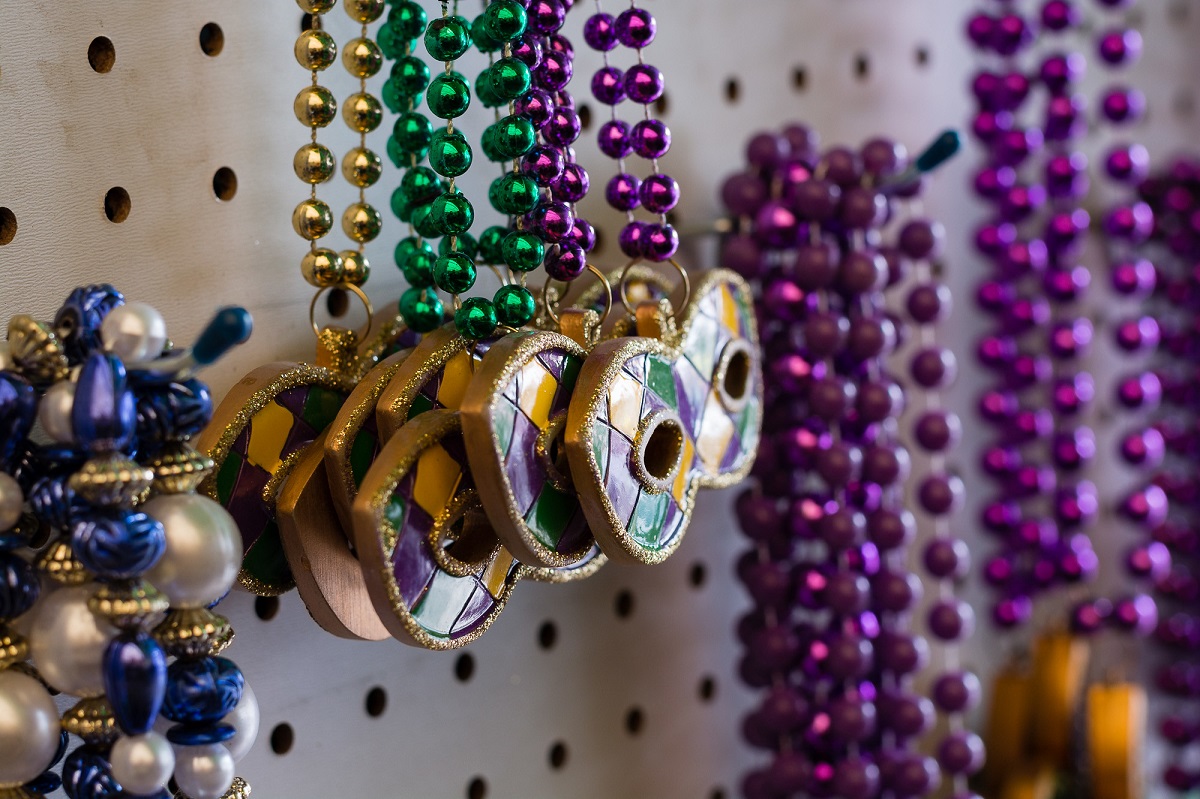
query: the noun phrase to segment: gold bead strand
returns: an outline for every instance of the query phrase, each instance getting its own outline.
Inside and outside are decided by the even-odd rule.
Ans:
[[[358,190],[358,200],[347,208],[342,217],[342,228],[346,235],[357,244],[357,249],[340,252],[343,264],[343,283],[362,286],[369,276],[369,264],[363,252],[365,244],[378,236],[382,227],[382,217],[378,210],[366,201],[365,190],[376,183],[382,175],[382,158],[366,146],[366,136],[382,122],[382,110],[378,99],[368,92],[366,81],[378,73],[383,63],[383,55],[377,43],[370,37],[368,25],[380,19],[385,7],[385,0],[345,0],[344,7],[350,18],[361,25],[360,35],[346,44],[342,55],[343,65],[352,76],[359,79],[359,90],[347,99],[345,116],[349,127],[359,134],[359,144],[347,152],[342,162],[342,173],[346,180]],[[360,107],[375,111],[362,116],[354,113],[353,109]]]
[[[331,91],[320,85],[317,75],[337,59],[336,41],[322,28],[322,16],[334,7],[336,0],[297,0],[299,7],[311,17],[311,27],[299,35],[293,51],[297,62],[311,73],[311,84],[300,91],[295,98],[293,109],[298,120],[311,130],[310,141],[295,153],[293,165],[297,177],[311,187],[309,198],[297,205],[292,216],[292,224],[296,233],[309,242],[309,251],[302,260],[301,272],[307,282],[318,288],[327,288],[342,283],[344,268],[342,258],[335,250],[318,246],[316,241],[329,233],[333,225],[333,215],[329,205],[317,197],[317,185],[329,181],[336,167],[334,155],[329,148],[318,142],[317,129],[328,126],[337,114],[337,102]]]

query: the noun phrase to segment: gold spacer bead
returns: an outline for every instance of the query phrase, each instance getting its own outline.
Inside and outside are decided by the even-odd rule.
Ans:
[[[293,213],[292,220],[294,231],[303,238],[310,241],[314,241],[328,234],[332,228],[333,224],[332,212],[328,205],[319,199],[310,198],[299,203]]]
[[[383,60],[382,52],[376,43],[369,39],[360,37],[354,39],[347,43],[342,53],[342,61],[345,68],[352,76],[362,79],[371,77],[378,73],[382,66]]]
[[[369,93],[361,92],[350,95],[342,106],[343,118],[346,124],[353,130],[360,133],[365,133],[373,131],[378,128],[382,121],[383,115],[382,107],[379,100]]]
[[[333,176],[335,169],[335,160],[331,151],[322,144],[311,142],[300,147],[294,155],[293,166],[295,173],[303,182],[314,185],[328,181]]]
[[[306,126],[312,128],[321,128],[330,124],[337,115],[337,103],[333,95],[327,88],[320,86],[306,86],[296,96],[294,103],[294,112],[297,119]]]
[[[319,15],[329,12],[336,4],[336,0],[297,0],[298,7],[306,13]]]
[[[117,628],[126,630],[138,628],[147,617],[167,611],[169,606],[168,598],[145,580],[139,579],[131,581],[104,585],[88,600],[88,606],[92,613],[107,620]]]
[[[326,69],[337,59],[337,46],[333,37],[328,33],[322,30],[308,30],[301,33],[294,44],[294,55],[300,66],[309,71],[320,71]]]
[[[37,562],[37,568],[51,580],[59,585],[70,586],[82,585],[91,579],[91,575],[75,556],[69,541],[65,538],[59,538],[47,546]]]
[[[84,698],[62,715],[62,730],[81,738],[88,744],[106,744],[115,741],[120,735],[111,706],[105,696]]]
[[[368,148],[360,146],[350,149],[345,155],[342,161],[342,172],[345,179],[355,187],[364,188],[374,185],[379,179],[382,173],[382,161],[379,155]]]
[[[166,653],[171,656],[190,658],[206,656],[227,646],[233,637],[233,630],[228,620],[205,608],[171,609],[163,621],[153,629],[153,636],[158,639]]]
[[[251,786],[242,777],[236,777],[228,791],[222,795],[221,799],[250,799],[252,791]],[[175,791],[173,795],[173,799],[191,799],[191,797],[181,791]],[[1,795],[0,799],[4,799]]]
[[[344,8],[352,20],[365,24],[375,21],[381,16],[385,7],[385,0],[345,0]]]
[[[319,248],[306,254],[303,259],[301,265],[302,276],[311,285],[318,288],[330,287],[341,283],[344,267],[341,257],[336,251],[325,248]]]
[[[18,786],[14,787],[0,787],[0,799],[45,799],[45,795],[41,793],[35,792],[23,786]]]
[[[69,478],[68,483],[71,489],[92,504],[107,507],[132,504],[151,487],[154,477],[153,471],[124,456],[114,455],[89,459],[80,470]]]
[[[29,655],[29,648],[27,640],[22,636],[8,629],[4,625],[0,625],[0,672],[28,659]]]
[[[69,372],[69,365],[62,341],[48,324],[40,322],[25,314],[11,317],[7,329],[7,338],[9,353],[16,371],[35,385],[45,385],[65,378]]]
[[[342,282],[356,286],[362,286],[367,282],[370,272],[370,265],[366,255],[355,250],[345,250],[340,253],[344,269],[343,270]]]
[[[160,494],[174,494],[189,493],[195,491],[204,479],[215,467],[213,460],[206,455],[197,451],[188,444],[181,442],[167,446],[149,465],[153,473],[153,490]]]
[[[369,242],[376,238],[381,231],[382,219],[378,211],[369,203],[361,202],[355,202],[348,207],[342,217],[342,228],[346,235],[354,241],[361,243]]]

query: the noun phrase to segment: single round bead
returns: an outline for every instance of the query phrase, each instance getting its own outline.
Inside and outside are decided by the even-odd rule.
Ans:
[[[542,129],[543,137],[547,143],[561,147],[568,147],[578,139],[582,130],[582,123],[576,110],[561,105],[556,107],[549,121]]]
[[[571,241],[578,245],[586,252],[592,251],[595,247],[596,243],[596,232],[594,226],[585,219],[576,215],[573,221],[572,231],[569,237]]]
[[[536,304],[533,295],[527,288],[517,285],[506,285],[497,290],[493,300],[499,324],[515,328],[519,328],[529,323],[536,310]]]
[[[460,76],[454,73],[444,73],[439,75],[431,81],[426,93],[426,100],[431,113],[435,116],[444,119],[452,119],[462,115],[470,105],[470,90],[465,80]]]
[[[332,211],[326,203],[318,199],[309,198],[298,204],[293,212],[292,221],[295,232],[303,238],[310,241],[314,241],[328,234],[332,228],[333,222]]]
[[[623,158],[631,152],[633,147],[629,125],[621,120],[617,119],[605,122],[600,127],[597,134],[597,140],[600,150],[609,157],[615,159]]]
[[[385,6],[384,0],[348,0],[342,4],[347,14],[352,20],[361,24],[367,24],[378,20],[383,13]]]
[[[531,149],[522,159],[522,171],[527,175],[533,178],[538,185],[544,187],[549,187],[555,184],[563,174],[566,165],[562,150],[556,147],[541,145]]]
[[[637,49],[646,47],[654,40],[657,28],[655,19],[648,10],[640,8],[629,8],[617,16],[615,23],[615,31],[617,39],[626,47]]]
[[[527,16],[525,8],[515,0],[494,0],[486,7],[482,17],[483,24],[492,38],[502,41],[508,41],[518,38],[524,34],[527,23]]]
[[[434,18],[429,23],[424,34],[424,43],[427,51],[434,60],[443,62],[456,60],[465,54],[471,45],[470,32],[461,17],[453,16]]]
[[[207,497],[195,494],[158,495],[142,505],[141,510],[163,524],[166,537],[166,550],[156,565],[144,577],[170,599],[172,607],[181,608],[203,607],[222,598],[231,588],[241,564],[242,544],[241,535],[236,523],[225,509]]]
[[[530,120],[521,116],[511,115],[503,118],[486,130],[491,132],[491,142],[497,153],[501,156],[501,160],[509,160],[520,157],[530,150],[536,142],[536,133]]]
[[[424,333],[434,330],[442,323],[444,314],[443,304],[436,294],[424,288],[415,287],[407,289],[401,296],[398,305],[398,310],[405,320],[406,324],[415,332]]]
[[[546,274],[553,279],[563,281],[570,281],[580,276],[586,269],[586,255],[580,246],[569,240],[563,240],[552,246],[547,251],[544,263]]]
[[[939,745],[937,753],[938,762],[949,775],[971,775],[979,771],[985,760],[985,749],[982,739],[973,733],[962,731],[960,732],[951,732]]]
[[[958,508],[962,502],[964,491],[963,483],[959,477],[939,475],[933,475],[922,481],[918,490],[918,498],[923,508],[930,513],[937,515],[947,514]]]
[[[229,789],[235,777],[235,764],[232,755],[223,744],[208,744],[200,746],[181,746],[176,748],[176,760],[174,778],[180,790],[193,799],[220,799]]]
[[[1145,97],[1139,90],[1123,87],[1118,87],[1107,90],[1103,95],[1101,101],[1101,110],[1106,120],[1118,124],[1139,121],[1145,113],[1146,105]]]
[[[490,300],[478,297],[472,297],[465,300],[455,313],[454,318],[456,328],[461,335],[467,338],[476,340],[490,336],[497,326],[497,317],[495,308]]]
[[[342,217],[342,228],[344,233],[355,242],[364,243],[374,240],[382,230],[382,216],[370,203],[356,202],[347,207]]]
[[[451,252],[438,258],[435,262],[433,269],[433,275],[436,286],[440,289],[453,294],[459,294],[467,291],[474,286],[476,279],[476,268],[469,258],[460,252]]]
[[[672,225],[666,224],[653,223],[646,226],[646,235],[643,250],[644,256],[653,262],[665,262],[676,255],[680,243],[678,233]]]
[[[333,175],[337,164],[332,153],[326,146],[311,141],[298,149],[293,159],[293,167],[296,175],[304,182],[313,185],[328,181]]]
[[[970,605],[958,599],[938,601],[930,610],[928,618],[929,630],[942,641],[952,641],[970,637],[974,628],[974,612]]]
[[[605,66],[594,73],[591,82],[591,89],[594,97],[600,102],[606,105],[614,106],[620,103],[625,97],[624,74],[620,69],[610,66]]]
[[[526,175],[509,172],[492,183],[489,193],[489,199],[494,208],[502,213],[510,215],[521,215],[533,211],[537,205],[539,195],[536,183]]]
[[[342,281],[353,286],[363,286],[369,278],[370,272],[370,264],[365,254],[354,250],[345,250],[339,253],[342,260],[343,268]]]
[[[521,61],[531,70],[536,69],[542,62],[544,55],[544,51],[541,41],[533,35],[527,33],[518,40],[511,48],[512,56]]]
[[[982,695],[982,688],[978,677],[970,672],[952,672],[942,675],[935,683],[932,690],[932,699],[940,710],[946,713],[960,713],[965,712],[977,706]]]
[[[590,178],[586,170],[580,165],[576,163],[566,163],[563,168],[562,175],[552,185],[553,198],[558,201],[571,203],[583,200],[590,188]]]
[[[532,225],[541,235],[542,239],[548,243],[557,242],[570,235],[572,229],[574,217],[571,208],[564,203],[552,202],[539,202],[530,213],[530,221]]]
[[[539,237],[531,233],[517,231],[507,235],[502,243],[501,248],[504,261],[510,269],[519,272],[528,272],[534,270],[542,264],[545,256],[545,246]]]
[[[321,128],[327,126],[336,118],[337,110],[337,103],[332,92],[321,86],[307,86],[298,93],[294,101],[293,108],[296,118],[304,125],[311,128]]]
[[[452,178],[465,174],[469,169],[473,160],[473,152],[465,136],[457,130],[452,132],[444,128],[432,134],[429,140],[429,162],[432,169],[443,177]]]
[[[432,201],[430,212],[431,219],[443,235],[455,235],[466,232],[472,225],[474,220],[474,212],[471,204],[464,195],[456,191],[443,193]]]
[[[528,92],[532,81],[530,70],[524,63],[514,58],[509,57],[497,60],[487,71],[487,76],[492,92],[504,103],[512,101]]]
[[[367,148],[359,146],[349,149],[343,158],[342,165],[343,177],[353,186],[360,188],[367,188],[375,184],[382,174],[382,161],[378,154]]]
[[[931,411],[926,413],[918,420],[914,431],[917,442],[924,449],[931,452],[939,452],[953,447],[961,438],[962,431],[961,422],[956,414],[939,411]]]
[[[380,71],[383,61],[383,55],[376,43],[369,39],[359,37],[347,42],[342,52],[343,65],[350,74],[356,78],[365,79],[373,76]]]
[[[139,796],[155,794],[163,789],[172,775],[175,765],[175,754],[166,738],[154,731],[139,735],[120,737],[113,746],[109,755],[113,777],[127,793]]]
[[[959,538],[939,537],[931,540],[926,544],[923,559],[926,569],[935,577],[942,579],[963,579],[970,571],[970,553],[965,541]]]
[[[40,599],[29,633],[30,654],[38,665],[39,672],[48,684],[60,691],[82,697],[101,696],[105,690],[102,667],[105,650],[117,630],[91,612],[87,604],[94,589],[88,586],[61,588]]]
[[[1126,66],[1137,61],[1141,54],[1143,44],[1141,35],[1135,28],[1128,28],[1109,31],[1100,35],[1097,45],[1097,50],[1102,60],[1111,65],[1119,65]]]
[[[938,223],[927,220],[915,220],[905,225],[900,234],[899,241],[900,248],[909,258],[918,259],[937,258],[940,254],[940,250],[945,237],[945,229]]]
[[[405,56],[397,60],[391,68],[388,81],[391,85],[391,91],[395,96],[392,100],[398,100],[403,106],[407,100],[418,97],[430,84],[430,73],[428,65],[420,59],[413,56]],[[385,89],[385,99],[388,92]]]
[[[533,73],[533,81],[540,88],[548,92],[558,92],[565,89],[573,76],[573,62],[569,56],[564,53],[554,51],[544,52],[542,61]]]
[[[342,282],[344,271],[344,265],[339,253],[330,249],[320,248],[306,253],[301,263],[301,274],[307,282],[315,287],[322,288],[333,286]]]
[[[618,42],[616,31],[615,19],[607,13],[598,13],[591,16],[585,21],[583,33],[585,41],[592,49],[603,52],[610,51],[616,47]]]
[[[535,128],[540,129],[548,123],[553,112],[554,105],[548,93],[539,88],[535,88],[514,103],[514,109],[516,114],[525,119]]]
[[[532,0],[528,8],[529,21],[528,26],[533,32],[544,35],[551,34],[560,29],[564,25],[567,7],[559,0]]]
[[[423,114],[412,112],[406,112],[397,119],[393,126],[392,137],[403,152],[415,154],[424,154],[429,148],[434,136],[432,123]]]
[[[154,358],[161,354],[167,341],[167,330],[165,320],[155,308],[145,303],[129,302],[111,310],[101,324],[100,337],[106,351],[126,361],[141,361]],[[3,508],[4,484],[0,481],[0,508]],[[0,516],[0,530],[8,529],[12,524],[3,524]]]
[[[0,788],[15,788],[33,780],[52,764],[60,747],[60,720],[53,698],[40,682],[21,672],[14,670],[0,671],[0,752]]]
[[[645,105],[653,103],[661,97],[665,88],[665,80],[660,70],[648,64],[637,64],[626,71],[624,77],[625,92],[628,98],[634,102]]]
[[[920,351],[912,360],[910,370],[915,381],[920,385],[927,388],[943,387],[952,383],[956,374],[956,361],[952,352],[947,349],[933,348]]]
[[[605,190],[605,198],[609,205],[619,211],[630,211],[638,207],[640,200],[640,180],[635,176],[628,173],[618,173],[609,180]]]
[[[643,119],[634,125],[630,132],[629,137],[633,151],[642,158],[649,159],[661,158],[669,151],[671,140],[670,131],[666,124],[656,119]]]
[[[327,31],[310,29],[302,32],[295,42],[294,49],[295,58],[302,68],[309,71],[321,71],[333,64],[337,55],[337,47],[334,39]]]
[[[645,253],[645,240],[648,234],[647,225],[639,221],[632,221],[623,226],[618,236],[618,244],[623,254],[630,258],[642,258]]]

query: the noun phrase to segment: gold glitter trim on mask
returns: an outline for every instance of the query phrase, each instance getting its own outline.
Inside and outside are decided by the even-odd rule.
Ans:
[[[412,404],[426,383],[445,368],[446,364],[457,355],[473,348],[474,342],[457,334],[453,323],[426,334],[395,372],[392,380],[378,397],[376,412],[377,424],[381,440],[389,440],[408,421]]]

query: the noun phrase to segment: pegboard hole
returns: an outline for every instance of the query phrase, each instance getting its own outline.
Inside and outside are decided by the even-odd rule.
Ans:
[[[615,602],[615,609],[616,615],[620,618],[628,618],[634,613],[635,599],[633,593],[628,590],[622,590],[617,594]]]
[[[269,621],[275,618],[279,612],[281,603],[279,597],[267,596],[260,596],[255,599],[254,606],[255,614],[260,620]]]
[[[1189,13],[1190,9],[1189,0],[1175,0],[1168,8],[1168,16],[1173,23],[1180,24],[1186,23],[1189,19]]]
[[[1195,99],[1190,90],[1185,88],[1180,90],[1175,97],[1172,105],[1172,109],[1176,117],[1180,119],[1189,119],[1195,114]]]
[[[283,755],[288,753],[292,749],[295,739],[294,731],[290,724],[285,722],[274,727],[270,736],[270,745],[273,752],[278,755]]]
[[[699,589],[705,585],[707,578],[707,566],[702,562],[696,562],[690,567],[688,580],[691,587]]]
[[[221,167],[214,173],[212,184],[214,194],[218,200],[227,202],[233,199],[237,192],[238,188],[238,180],[235,172],[230,167]]]
[[[667,114],[670,108],[670,102],[667,94],[664,92],[655,102],[654,106],[656,115],[660,118]]]
[[[698,689],[698,694],[702,702],[706,703],[710,702],[716,697],[717,685],[715,678],[710,675],[706,675],[701,679]]]
[[[606,240],[603,231],[599,228],[595,228],[595,243],[591,251],[594,254],[601,254],[604,248]]]
[[[640,708],[635,706],[630,708],[626,714],[624,724],[627,733],[632,736],[636,736],[640,734],[644,725],[644,713]]]
[[[225,42],[224,34],[222,29],[216,22],[209,22],[201,28],[199,36],[199,43],[202,51],[207,55],[214,58],[222,52]]]
[[[100,36],[92,40],[89,45],[87,54],[89,63],[94,71],[98,73],[108,73],[115,66],[115,48],[113,43],[108,37]]]
[[[864,81],[868,79],[870,71],[870,64],[868,56],[860,53],[855,57],[853,70],[855,78],[860,81]]]
[[[456,678],[461,682],[468,682],[472,677],[475,670],[475,662],[473,656],[469,653],[462,653],[456,660],[454,669]]]
[[[367,694],[365,700],[365,710],[369,717],[376,718],[381,717],[386,710],[388,698],[385,688],[377,686],[371,689]]]
[[[17,231],[17,222],[16,217],[13,211],[6,207],[0,207],[0,246],[5,245],[11,242],[15,236]]]
[[[129,193],[121,186],[110,188],[106,194],[104,200],[104,213],[108,220],[115,223],[121,223],[128,218],[131,208],[131,199]]]
[[[590,108],[587,104],[580,104],[577,114],[583,131],[587,131],[590,130],[592,119],[592,112]]]
[[[717,787],[712,790],[709,795],[709,799],[727,799],[727,793],[725,789],[720,787]]]
[[[568,750],[566,744],[561,741],[557,741],[551,746],[548,757],[550,766],[553,770],[561,770],[565,765],[568,758]]]
[[[914,52],[914,60],[918,67],[927,67],[930,61],[930,51],[925,45],[919,45]]]
[[[334,318],[341,318],[347,314],[350,306],[349,293],[343,289],[335,288],[330,290],[326,296],[326,309],[329,315]]]
[[[740,83],[737,78],[730,77],[725,81],[724,92],[726,100],[731,103],[737,102],[740,97]]]
[[[796,66],[792,72],[792,87],[797,91],[803,91],[807,89],[808,83],[808,73],[806,67],[802,66]]]
[[[547,620],[539,627],[538,634],[538,642],[541,649],[545,650],[549,650],[553,648],[557,641],[558,633],[556,624],[552,621]]]
[[[468,785],[466,794],[469,799],[485,799],[488,792],[488,787],[486,781],[481,777],[474,777]]]

